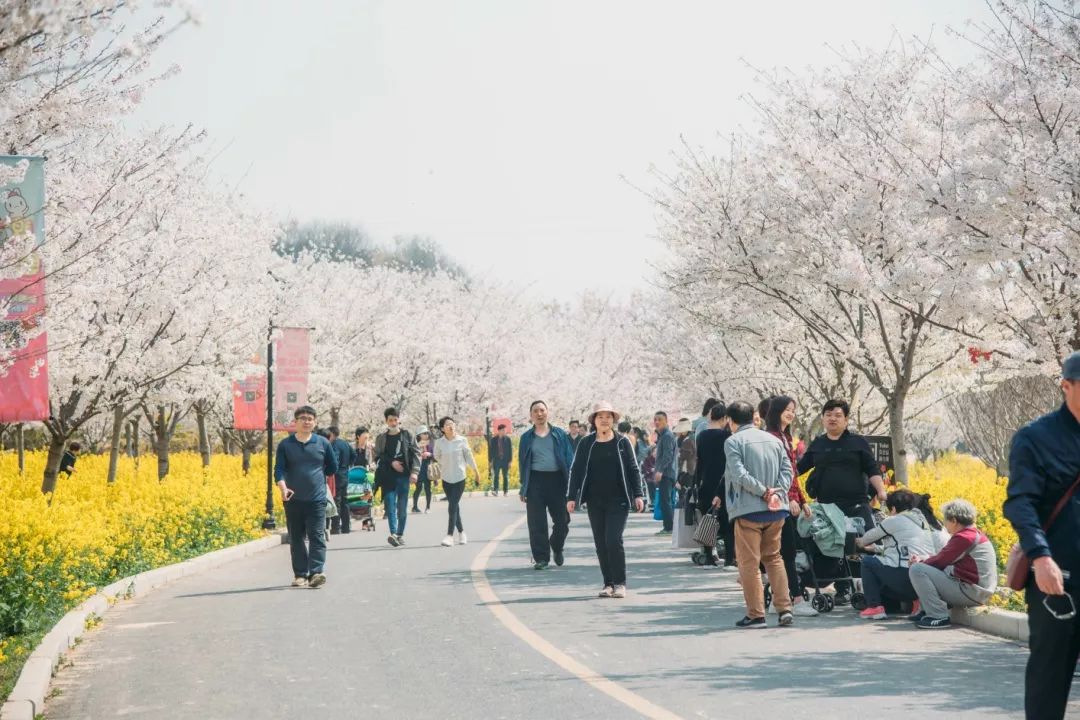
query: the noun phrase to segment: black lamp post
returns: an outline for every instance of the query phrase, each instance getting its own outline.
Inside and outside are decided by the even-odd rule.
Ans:
[[[271,320],[268,331],[268,338],[266,358],[267,363],[266,386],[266,405],[267,409],[266,422],[267,470],[267,483],[265,503],[266,516],[263,522],[263,530],[276,530],[276,521],[274,516],[273,501],[274,473],[273,423],[274,415],[273,410],[274,404],[273,361],[273,340],[272,335],[274,327]]]

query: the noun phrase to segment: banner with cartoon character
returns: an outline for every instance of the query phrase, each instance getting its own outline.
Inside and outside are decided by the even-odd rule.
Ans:
[[[44,158],[0,155],[0,423],[46,420],[49,415],[49,402],[45,324],[45,277],[41,253],[44,237]]]
[[[274,348],[274,429],[280,431],[295,431],[294,410],[307,403],[310,346],[309,331],[303,328],[282,328],[275,331]],[[238,430],[264,430],[266,426],[266,377],[264,373],[233,382],[233,394],[234,428]],[[265,365],[265,356],[258,360]]]

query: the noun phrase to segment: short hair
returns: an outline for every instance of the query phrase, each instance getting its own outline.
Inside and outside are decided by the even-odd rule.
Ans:
[[[978,513],[976,507],[970,502],[964,499],[958,498],[945,503],[941,508],[941,512],[946,521],[951,520],[956,522],[963,526],[968,527],[975,525]]]
[[[362,436],[364,434],[369,432],[369,429],[365,426],[358,426],[355,431],[355,436],[358,437]]]
[[[505,423],[501,423],[497,426],[497,430],[502,430],[507,429],[507,425]]]
[[[618,431],[623,434],[629,434],[632,430],[632,424],[628,421],[623,420],[619,423],[617,427]]]
[[[319,428],[315,430],[315,434],[325,438],[329,439],[329,431],[325,428]]]
[[[311,416],[312,418],[316,418],[317,414],[314,408],[308,405],[304,405],[295,409],[294,414],[294,419],[298,419],[302,415],[306,414]]]
[[[454,419],[450,416],[444,416],[437,421],[437,426],[441,432],[443,429],[446,423]]]
[[[654,414],[654,418],[657,417],[663,417],[665,420],[669,418],[666,412],[662,410],[660,410],[655,413]]]
[[[714,397],[710,397],[705,401],[701,415],[704,416],[709,415],[712,408],[721,403],[721,401]]]
[[[384,419],[388,419],[391,417],[400,417],[397,408],[389,407],[384,410]]]
[[[574,419],[576,420],[570,420],[568,425],[569,427],[580,426],[581,424],[578,420]]]
[[[76,452],[81,450],[81,445],[79,442],[75,441],[69,444],[69,449],[76,451]]]
[[[827,401],[822,408],[821,414],[824,416],[825,414],[834,409],[841,409],[847,418],[850,414],[850,405],[846,400],[833,398]]]
[[[529,407],[530,414],[534,408],[537,404],[542,405],[546,408],[548,407],[545,401],[541,400],[534,400]]]
[[[894,510],[898,513],[914,509],[918,506],[919,500],[915,493],[907,489],[898,489],[888,494],[885,503],[887,509]]]
[[[789,396],[783,395],[773,396],[766,413],[762,415],[764,416],[766,429],[771,432],[781,432],[782,415],[789,405],[794,404],[798,405],[795,400]],[[787,428],[786,432],[790,437],[790,428]]]
[[[748,425],[753,422],[754,408],[749,402],[743,401],[737,401],[728,406],[728,417],[738,426]]]
[[[728,412],[727,407],[721,402],[719,402],[711,408],[709,412],[709,419],[712,421],[718,421],[727,416]]]
[[[334,425],[327,426],[327,431],[332,435],[336,437],[340,437],[340,430],[338,426]]]

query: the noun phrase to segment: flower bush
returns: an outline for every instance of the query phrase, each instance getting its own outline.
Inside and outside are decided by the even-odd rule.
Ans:
[[[43,452],[27,454],[25,475],[20,477],[13,453],[0,455],[0,558],[0,698],[7,695],[27,652],[62,615],[103,586],[127,576],[260,537],[265,504],[265,457],[254,458],[250,475],[242,474],[239,457],[218,455],[205,470],[197,453],[174,453],[169,476],[159,483],[153,458],[122,458],[116,483],[106,484],[107,456],[80,456],[75,475],[60,477],[55,494],[43,496],[38,488],[46,457]],[[280,519],[280,499],[275,495],[276,510]]]

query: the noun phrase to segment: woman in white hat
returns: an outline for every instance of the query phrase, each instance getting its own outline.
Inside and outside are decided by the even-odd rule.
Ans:
[[[575,453],[570,475],[567,509],[571,514],[580,502],[587,502],[587,508],[604,584],[599,596],[603,598],[624,598],[626,590],[626,566],[623,536],[630,509],[639,512],[644,508],[640,476],[633,446],[628,437],[615,433],[615,426],[620,417],[609,402],[600,402],[595,407],[588,421],[596,430],[582,439]]]

